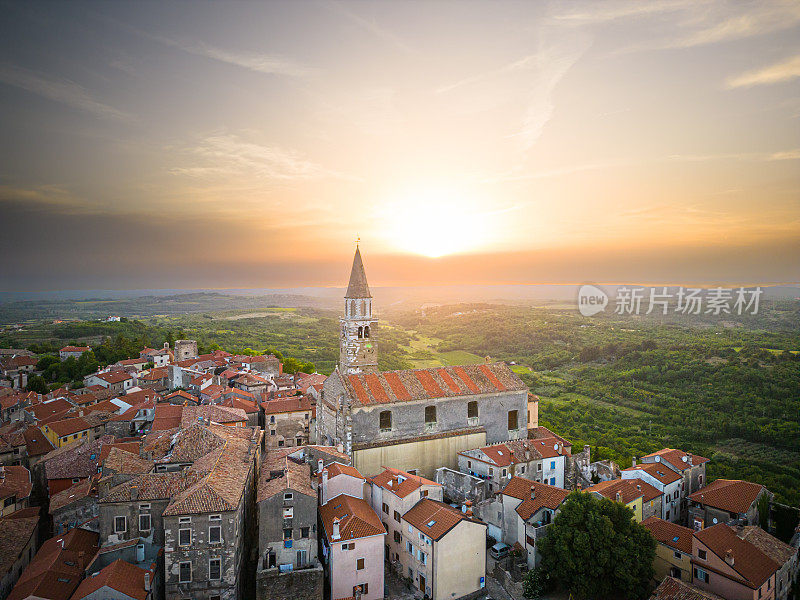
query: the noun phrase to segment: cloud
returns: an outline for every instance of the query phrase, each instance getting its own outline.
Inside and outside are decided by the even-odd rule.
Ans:
[[[594,2],[587,6],[591,10],[579,10],[555,15],[554,18],[565,21],[579,24],[608,22],[613,20],[646,16],[685,9],[690,6],[696,8],[699,3],[697,0],[673,0],[657,1],[653,0],[649,2],[606,2],[599,4]]]
[[[674,42],[673,47],[691,47],[742,39],[788,29],[800,22],[800,3],[791,0],[774,2],[761,2],[749,4],[738,3],[714,5],[709,10],[699,13],[699,18],[694,18],[694,11],[689,10],[692,15],[686,22],[694,30]],[[731,6],[733,14],[724,14]]]
[[[416,53],[415,49],[405,42],[402,38],[391,31],[380,26],[373,20],[367,19],[354,12],[347,9],[339,2],[326,3],[326,6],[333,9],[340,14],[363,29],[371,33],[375,36],[387,42],[406,53]],[[366,3],[361,6],[369,6]]]
[[[0,82],[19,88],[48,99],[94,115],[106,119],[126,119],[131,118],[129,114],[98,101],[83,87],[71,81],[63,79],[54,79],[42,74],[9,64],[0,64]]]
[[[328,177],[353,180],[350,176],[324,167],[303,157],[297,152],[274,146],[268,146],[250,142],[231,134],[220,134],[206,137],[197,145],[186,149],[187,154],[203,163],[171,168],[170,173],[194,177],[243,177],[247,176],[258,179],[268,179],[284,181],[294,181],[324,178]]]
[[[244,68],[259,73],[299,78],[306,78],[313,74],[314,70],[278,55],[250,52],[236,52],[218,48],[201,42],[193,42],[181,41],[159,36],[151,36],[165,44],[195,55],[204,57]]]
[[[789,81],[800,77],[800,54],[763,68],[747,72],[727,80],[727,86],[729,89],[742,87],[749,87],[759,85],[767,85]]]
[[[800,159],[800,149],[790,149],[792,150],[781,151],[770,153],[732,153],[687,155],[681,154],[670,155],[668,158],[675,161],[696,162],[701,162],[723,160],[758,161],[772,161],[795,160]]]

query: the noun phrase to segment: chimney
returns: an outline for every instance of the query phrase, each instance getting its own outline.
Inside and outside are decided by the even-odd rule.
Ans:
[[[131,486],[130,491],[130,501],[134,501],[138,499],[138,487],[136,486]]]
[[[691,453],[687,453],[687,459],[689,466],[693,466],[692,461],[692,455]]]
[[[339,540],[341,536],[340,535],[340,520],[337,516],[333,520],[333,525],[332,540]]]
[[[535,499],[536,494],[535,487],[534,485],[530,486],[530,496],[532,500]]]
[[[621,503],[622,501],[622,493],[619,491],[617,491],[615,495],[615,498],[616,502]]]
[[[636,462],[636,457],[633,457],[632,460],[632,467],[636,467],[637,461]]]
[[[322,472],[324,468],[324,464],[323,459],[319,458],[317,462],[317,474],[322,473]]]
[[[467,507],[466,503],[463,503],[461,509],[462,513],[466,513],[467,511]]]
[[[148,592],[150,592],[151,588],[150,573],[149,571],[144,574],[144,589]]]
[[[344,451],[344,447],[341,443],[336,445],[336,448],[338,452],[343,453]]]
[[[734,558],[733,553],[731,549],[727,549],[725,556],[725,561],[728,565],[733,566],[734,566]]]

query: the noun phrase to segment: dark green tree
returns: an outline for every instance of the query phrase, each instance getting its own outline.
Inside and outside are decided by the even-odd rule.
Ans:
[[[647,595],[649,583],[652,576],[656,542],[650,533],[633,519],[633,511],[624,505],[605,499],[599,499],[588,493],[574,492],[568,498],[541,543],[542,569],[546,571],[578,600],[586,599],[643,598]]]
[[[49,390],[47,383],[43,377],[38,375],[34,375],[28,379],[28,383],[25,390],[35,392],[41,394],[47,394]]]

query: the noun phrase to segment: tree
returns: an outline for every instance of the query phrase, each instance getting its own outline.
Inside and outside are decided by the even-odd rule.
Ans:
[[[541,567],[577,599],[643,598],[647,595],[649,582],[653,574],[652,562],[655,555],[656,542],[650,533],[633,519],[633,511],[624,505],[605,499],[599,499],[589,493],[573,492],[567,499],[539,547],[542,558]]]
[[[523,594],[525,598],[537,600],[549,592],[550,592],[553,586],[553,581],[549,572],[543,569],[541,565],[527,572],[523,583]]]
[[[28,379],[28,383],[26,387],[27,391],[35,392],[39,394],[47,394],[49,391],[47,383],[43,377],[38,375],[34,375]]]

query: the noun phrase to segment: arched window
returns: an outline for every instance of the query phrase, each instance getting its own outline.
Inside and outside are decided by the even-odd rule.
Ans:
[[[357,335],[360,340],[363,337],[364,329],[362,326],[359,326]]]
[[[364,338],[369,338],[370,336],[370,327],[368,326],[364,326]]]
[[[469,401],[467,407],[467,415],[469,419],[478,419],[478,405],[477,401]]]
[[[392,415],[391,411],[385,410],[387,411],[381,411],[379,415],[379,427],[381,431],[390,431],[392,427]]]
[[[436,405],[425,406],[425,424],[435,424],[437,420],[436,413]]]
[[[362,300],[361,313],[362,315],[366,315],[367,313],[367,302],[366,300]]]

